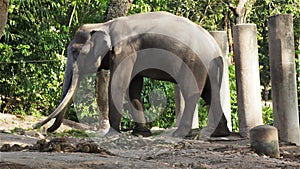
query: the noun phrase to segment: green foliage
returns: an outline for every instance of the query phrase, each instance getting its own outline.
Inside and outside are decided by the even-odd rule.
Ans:
[[[141,0],[135,0],[131,7],[129,14],[139,13],[143,12],[160,11],[167,11],[176,15],[181,16],[188,18],[192,21],[199,24],[205,28],[209,30],[219,30],[223,29],[225,23],[224,20],[225,14],[229,13],[229,7],[225,3],[225,2],[201,0],[175,0],[177,1],[169,0],[147,0],[149,1]]]
[[[145,107],[145,114],[147,121],[152,121],[151,126],[157,126],[162,128],[166,128],[170,127],[175,124],[175,102],[174,89],[174,85],[173,83],[155,80],[154,80],[146,78],[144,80],[144,87],[142,95],[144,107]],[[156,102],[162,102],[162,105],[157,105],[154,108],[153,101]],[[151,99],[150,99],[152,94],[157,95]],[[166,101],[165,105],[163,102],[165,102]]]
[[[72,129],[71,130],[67,130],[59,133],[53,132],[55,133],[46,133],[50,136],[61,137],[69,137],[84,138],[89,137],[92,135],[88,133],[84,130]]]
[[[200,100],[198,104],[198,116],[199,124],[199,128],[203,128],[203,127],[207,126],[208,113],[208,109],[206,104],[204,100],[201,97]]]
[[[262,110],[263,120],[263,124],[272,125],[274,124],[274,120],[272,107],[270,106],[264,106]]]
[[[87,76],[82,79],[79,87],[73,99],[73,104],[76,114],[73,114],[69,113],[69,115],[77,116],[75,117],[82,123],[89,124],[89,125],[97,127],[99,125],[98,122],[99,118],[97,117],[99,116],[98,111],[96,99],[95,90],[96,83],[95,79],[96,75],[92,74]]]
[[[237,91],[235,77],[235,67],[234,65],[230,65],[229,68],[229,77],[230,95],[231,113],[232,130],[236,132],[239,130],[238,115],[237,97]]]
[[[83,0],[52,1],[48,0],[10,0],[9,17],[5,33],[0,42],[0,85],[0,112],[4,113],[21,114],[32,114],[37,115],[41,113],[45,115],[51,112],[59,103],[61,92],[65,62],[65,49],[72,36],[79,26],[87,22],[101,22],[105,11],[107,2],[106,0],[99,0],[95,1]]]

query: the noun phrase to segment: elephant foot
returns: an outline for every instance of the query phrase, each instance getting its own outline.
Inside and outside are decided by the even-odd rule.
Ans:
[[[116,130],[111,127],[110,126],[109,130],[105,136],[112,136],[121,134],[121,132]]]
[[[138,128],[134,128],[132,132],[133,135],[137,136],[148,137],[152,135],[151,130],[146,127],[140,127]]]
[[[189,134],[190,130],[191,129],[182,129],[178,128],[172,135],[173,137],[184,138]]]
[[[215,130],[211,135],[211,137],[225,137],[230,135],[232,133],[228,130],[229,131],[222,129],[224,130]]]
[[[100,125],[98,129],[98,133],[101,135],[105,135],[109,132],[110,128],[109,121],[108,120],[104,120],[100,122]]]
[[[225,137],[230,135],[231,133],[226,124],[219,123],[218,127],[217,127],[211,135],[211,137]]]

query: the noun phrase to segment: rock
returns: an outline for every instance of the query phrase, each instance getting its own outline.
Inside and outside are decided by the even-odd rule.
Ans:
[[[272,126],[264,125],[260,125],[255,127],[250,130],[250,138],[251,148],[258,154],[262,154],[267,155],[271,157],[275,157],[278,158],[280,157],[279,149],[278,136],[277,128],[276,128]]]

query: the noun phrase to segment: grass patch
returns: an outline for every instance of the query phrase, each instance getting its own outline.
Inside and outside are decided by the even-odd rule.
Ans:
[[[64,137],[73,137],[80,138],[91,137],[91,134],[86,132],[85,130],[71,129],[72,130],[67,130],[59,133],[55,132],[53,133],[48,133],[49,136]]]

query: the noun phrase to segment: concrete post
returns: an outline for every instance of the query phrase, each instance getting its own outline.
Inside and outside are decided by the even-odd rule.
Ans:
[[[298,41],[298,49],[300,52],[300,36],[299,34]],[[298,53],[298,58],[300,61],[300,53]]]
[[[249,130],[254,127],[262,124],[262,111],[261,107],[260,84],[259,72],[258,55],[256,26],[256,24],[240,24],[233,27],[233,31],[234,47],[234,55],[236,71],[237,96],[238,102],[238,110],[239,128],[241,136],[245,137],[249,137]]]
[[[221,49],[222,53],[222,55],[229,64],[230,62],[228,57],[229,49],[228,43],[227,32],[225,31],[210,31],[209,33],[213,36],[216,41]]]
[[[229,50],[228,42],[227,33],[226,31],[211,31],[210,33],[214,38],[220,47],[222,51],[222,57],[223,55],[225,62],[226,60],[225,69],[224,76],[226,85],[225,86],[229,88],[225,90],[225,96],[221,96],[225,98],[223,100],[224,102],[223,106],[224,104],[223,111],[224,109],[224,114],[227,120],[227,125],[229,130],[232,131],[231,115],[230,100],[229,80],[229,77],[228,66],[230,62],[230,60],[228,56]]]
[[[269,34],[268,32],[269,40],[269,45],[270,67],[271,72],[272,92],[272,97],[274,120],[275,127],[278,127],[279,138],[281,141],[285,141],[295,143],[300,146],[299,119],[297,97],[296,73],[295,68],[295,53],[294,42],[293,23],[293,19],[292,15],[277,15],[269,18],[268,22]]]
[[[174,84],[175,100],[175,105],[176,121],[176,125],[174,126],[178,127],[184,110],[185,104],[185,102],[179,87],[177,84]],[[197,103],[194,113],[192,125],[192,129],[199,128],[198,110],[198,105]]]

